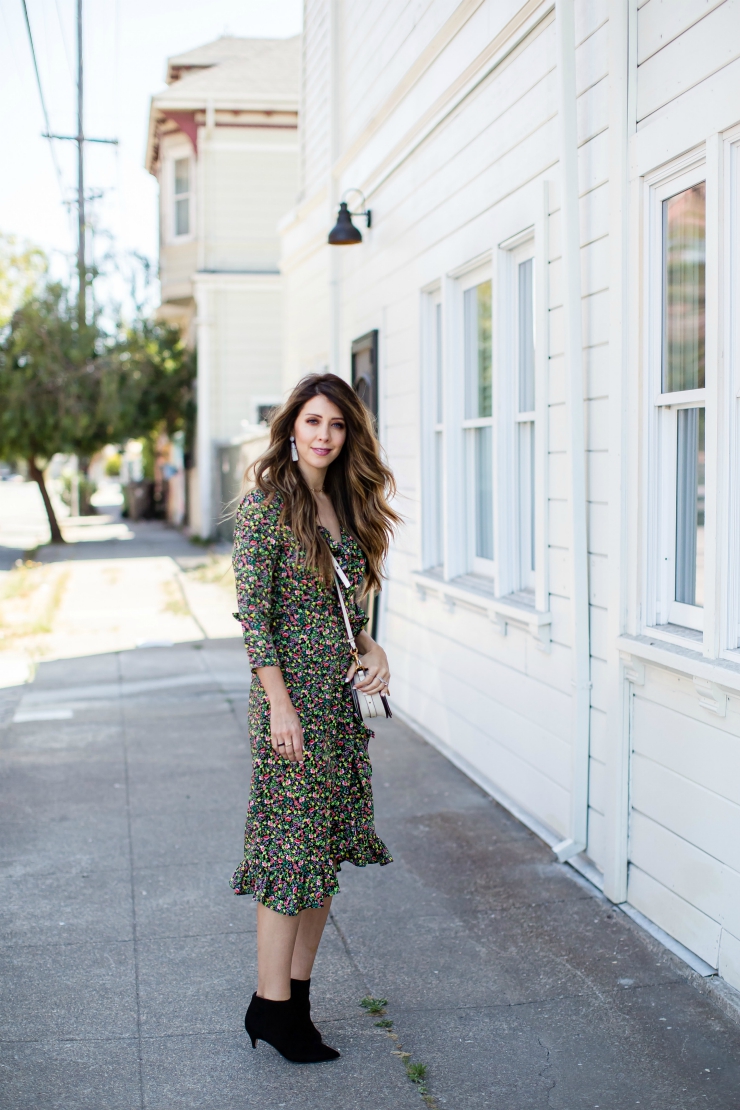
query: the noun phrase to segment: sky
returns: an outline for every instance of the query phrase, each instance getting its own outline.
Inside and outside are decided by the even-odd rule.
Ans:
[[[83,0],[85,87],[85,133],[95,138],[118,138],[118,147],[87,143],[85,154],[86,188],[104,194],[90,207],[99,254],[111,235],[119,252],[137,251],[157,261],[157,183],[143,167],[150,97],[163,87],[167,57],[212,41],[223,34],[251,37],[288,37],[301,31],[302,0]],[[49,254],[55,275],[65,275],[76,252],[75,212],[64,208],[63,199],[70,200],[76,189],[76,143],[54,142],[62,183],[57,180],[48,140],[41,138],[45,126],[36,82],[21,0],[0,0],[0,123],[4,140],[0,171],[0,230],[40,246]],[[26,0],[41,79],[53,133],[76,133],[76,0]]]

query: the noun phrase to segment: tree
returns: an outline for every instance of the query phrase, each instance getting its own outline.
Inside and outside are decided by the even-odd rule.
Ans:
[[[142,321],[107,336],[95,322],[79,330],[75,302],[60,284],[50,282],[16,309],[0,343],[0,458],[25,458],[31,478],[37,482],[48,515],[52,542],[64,542],[44,480],[44,462],[58,452],[88,457],[106,444],[150,434],[158,426],[170,431],[192,422],[194,361],[174,328]]]
[[[30,298],[48,269],[48,261],[43,251],[39,248],[27,243],[22,243],[14,236],[0,233],[0,328],[7,324],[16,308]]]

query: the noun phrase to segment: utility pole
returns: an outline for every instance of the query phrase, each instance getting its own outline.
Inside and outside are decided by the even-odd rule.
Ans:
[[[78,67],[77,91],[78,95],[77,111],[78,181],[78,253],[77,261],[78,269],[78,335],[82,332],[86,323],[86,290],[87,282],[86,259],[85,210],[84,181],[84,141],[83,118],[83,45],[82,0],[77,0],[77,33]]]
[[[45,138],[77,143],[78,180],[77,186],[78,230],[77,265],[78,273],[78,328],[80,332],[85,328],[87,315],[86,308],[87,277],[86,258],[86,229],[84,179],[84,143],[93,142],[117,145],[118,139],[90,138],[84,135],[83,116],[83,0],[77,0],[77,40],[78,62],[77,87],[77,135],[67,136],[44,133]]]

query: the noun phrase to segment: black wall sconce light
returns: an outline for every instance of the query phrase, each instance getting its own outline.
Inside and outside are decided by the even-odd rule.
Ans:
[[[367,229],[371,227],[371,212],[369,208],[358,212],[350,212],[344,197],[351,193],[358,193],[362,198],[362,207],[366,204],[364,194],[358,189],[349,189],[344,194],[340,202],[337,218],[337,222],[329,234],[327,242],[331,245],[350,245],[362,242],[362,235],[352,222],[352,217],[365,217]]]

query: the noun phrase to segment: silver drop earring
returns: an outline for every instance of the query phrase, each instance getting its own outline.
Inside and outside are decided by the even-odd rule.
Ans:
[[[291,458],[293,462],[297,462],[299,458],[298,452],[296,447],[295,440],[294,436],[290,436],[291,450]]]

